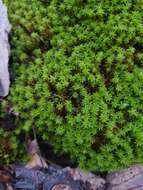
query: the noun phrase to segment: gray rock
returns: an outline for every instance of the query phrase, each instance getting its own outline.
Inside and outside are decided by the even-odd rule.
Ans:
[[[110,184],[107,190],[143,190],[143,166],[137,165],[136,165],[126,169],[122,170],[118,172],[113,172],[108,174],[107,177],[107,182]]]
[[[10,50],[8,40],[8,35],[11,29],[11,26],[8,19],[7,10],[6,6],[3,4],[2,0],[0,0],[0,97],[3,97],[7,95],[9,91],[10,80],[9,77],[8,66],[9,56]]]
[[[74,180],[80,180],[84,182],[84,183],[88,183],[90,186],[91,187],[85,189],[92,190],[105,190],[106,186],[106,181],[102,178],[98,176],[97,176],[90,172],[86,172],[79,169],[80,168],[73,169],[69,167],[68,167],[64,169],[66,171],[72,176]]]

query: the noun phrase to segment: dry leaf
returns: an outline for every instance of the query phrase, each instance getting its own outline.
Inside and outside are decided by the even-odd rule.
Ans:
[[[0,182],[7,183],[12,181],[12,176],[5,171],[1,170],[0,171]]]
[[[48,168],[48,166],[45,160],[43,159],[45,158],[43,158],[36,153],[32,155],[31,156],[31,160],[26,164],[26,168],[30,169],[39,167],[42,168]]]
[[[28,140],[28,153],[30,157],[30,161],[26,164],[26,168],[27,168],[29,169],[38,167],[47,168],[48,166],[44,158],[42,158],[40,152],[38,144],[36,139],[32,141],[30,140]]]
[[[7,182],[5,190],[13,190],[13,187],[8,183]]]

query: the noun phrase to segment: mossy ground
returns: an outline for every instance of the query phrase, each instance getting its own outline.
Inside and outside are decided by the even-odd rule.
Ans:
[[[13,26],[11,44],[12,52],[10,65],[12,84],[10,94],[7,99],[3,102],[2,110],[9,105],[13,107],[15,111],[19,113],[17,128],[13,131],[17,139],[22,132],[30,132],[33,124],[37,131],[38,135],[53,145],[56,151],[69,153],[72,159],[76,160],[80,166],[90,170],[98,170],[102,171],[109,170],[113,170],[127,166],[137,162],[143,163],[143,62],[143,2],[139,0],[134,1],[130,0],[114,0],[110,1],[106,0],[66,0],[62,1],[52,0],[48,1],[30,0],[30,4],[28,0],[5,0],[9,10],[9,17]]]

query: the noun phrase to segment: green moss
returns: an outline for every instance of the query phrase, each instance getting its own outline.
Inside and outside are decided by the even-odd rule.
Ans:
[[[31,131],[32,125],[34,125],[39,135],[53,145],[56,151],[69,153],[72,159],[76,160],[81,167],[92,170],[101,170],[99,171],[112,170],[127,166],[136,162],[143,163],[143,84],[143,6],[141,0],[114,0],[110,1],[106,0],[63,0],[65,1],[52,0],[45,2],[37,0],[25,0],[17,1],[5,0],[8,6],[10,19],[13,25],[12,38],[12,57],[11,61],[12,75],[13,80],[10,94],[6,103],[12,105],[16,111],[20,113],[19,120],[19,125],[15,132],[19,134],[25,131]]]
[[[10,131],[6,131],[2,129],[0,129],[0,164],[7,164],[12,163],[21,159],[22,157],[24,162],[25,159],[26,161],[26,154],[24,154],[24,149],[26,148],[22,145],[18,136],[16,138],[16,135]],[[20,145],[21,143],[21,147]]]

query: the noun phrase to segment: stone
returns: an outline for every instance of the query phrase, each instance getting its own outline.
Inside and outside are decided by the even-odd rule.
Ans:
[[[10,82],[8,68],[9,57],[10,53],[10,49],[8,39],[8,35],[11,29],[11,26],[8,19],[7,10],[6,6],[3,4],[2,0],[0,0],[0,97],[4,97],[8,95]]]
[[[112,172],[108,174],[106,179],[109,185],[107,189],[108,190],[143,190],[143,166],[137,165],[133,166],[129,167],[131,168],[126,169],[116,172]]]
[[[53,187],[52,190],[72,190],[69,186],[65,185],[57,185]]]
[[[24,166],[26,165],[16,165],[13,167],[13,171],[15,175],[15,179],[13,183],[14,189],[24,190],[23,189],[35,190],[39,189],[46,190],[84,190],[82,187],[81,183],[80,181],[76,181],[63,169],[57,169],[57,167],[56,167],[54,172],[54,169],[52,173],[50,167],[54,167],[52,165],[46,169],[44,168],[36,168],[28,169]]]
[[[66,167],[64,170],[68,172],[72,177],[75,180],[80,180],[86,184],[90,184],[89,185],[88,189],[87,187],[84,189],[93,190],[105,190],[106,186],[106,180],[105,180],[99,176],[97,176],[90,172],[82,171],[82,170],[78,168],[74,169],[69,167]]]

